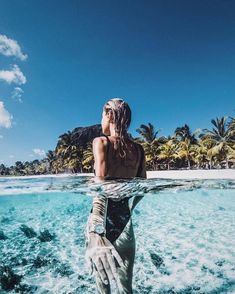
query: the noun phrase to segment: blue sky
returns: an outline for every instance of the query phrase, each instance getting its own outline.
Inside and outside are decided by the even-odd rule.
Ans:
[[[151,122],[157,129],[161,129],[160,135],[172,135],[176,127],[188,124],[193,132],[198,128],[210,128],[212,118],[224,116],[235,116],[235,1],[227,0],[197,0],[160,0],[150,1],[128,0],[38,1],[18,1],[0,0],[0,162],[9,165],[18,160],[25,161],[43,157],[43,153],[55,147],[59,135],[78,126],[87,126],[100,123],[103,104],[111,97],[122,97],[128,102],[132,110],[133,118],[129,131],[135,136],[139,135],[134,131],[143,123]]]

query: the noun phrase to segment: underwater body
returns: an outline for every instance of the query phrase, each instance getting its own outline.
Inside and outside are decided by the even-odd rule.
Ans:
[[[67,294],[84,293],[95,293],[96,289],[94,277],[89,275],[85,262],[85,229],[92,201],[92,196],[101,194],[116,199],[133,196],[144,196],[135,208],[132,215],[136,241],[136,253],[133,276],[133,293],[202,293],[235,293],[235,182],[231,180],[202,180],[136,179],[125,181],[108,181],[102,185],[95,184],[90,176],[79,176],[51,177],[16,178],[0,178],[0,293],[49,293]]]

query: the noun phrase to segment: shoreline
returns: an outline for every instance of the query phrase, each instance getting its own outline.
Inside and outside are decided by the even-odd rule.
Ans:
[[[228,179],[235,180],[235,169],[216,169],[208,170],[200,169],[198,170],[171,170],[151,171],[147,171],[147,179],[150,179],[154,178],[158,179]],[[92,177],[95,175],[92,173],[65,173],[61,174],[52,174],[40,175],[18,176],[0,176],[0,179],[23,179],[51,177],[67,177],[84,176],[88,176]]]
[[[174,179],[228,179],[235,180],[235,169],[220,169],[206,170],[201,169],[197,170],[177,170],[149,171],[147,173],[147,178],[155,178]]]

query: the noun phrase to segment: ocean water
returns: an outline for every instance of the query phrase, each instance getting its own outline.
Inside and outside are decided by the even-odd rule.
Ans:
[[[179,293],[204,293],[208,294],[223,293],[235,293],[235,181],[227,180],[180,180],[156,179],[120,181],[110,181],[105,185],[101,186],[94,183],[90,177],[69,176],[65,177],[7,178],[0,178],[0,293],[49,293],[67,294],[84,293],[96,293],[94,277],[89,275],[84,261],[85,247],[85,237],[84,233],[93,195],[98,193],[107,195],[113,198],[140,195],[144,196],[135,209],[133,215],[133,222],[136,240],[136,253],[133,282],[133,293]]]

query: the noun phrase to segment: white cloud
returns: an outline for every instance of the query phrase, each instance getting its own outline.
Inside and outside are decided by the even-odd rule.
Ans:
[[[12,123],[13,116],[5,109],[4,104],[1,100],[0,103],[0,127],[9,128],[11,127]]]
[[[46,156],[46,153],[43,149],[35,148],[34,147],[33,151],[35,154],[44,157],[42,156]]]
[[[23,102],[21,98],[23,93],[25,92],[19,87],[15,87],[11,94],[11,96],[12,98],[17,100],[22,103]]]
[[[0,139],[3,139],[3,135],[0,135]]]
[[[11,70],[0,70],[0,80],[3,80],[9,84],[14,83],[19,85],[24,84],[27,82],[26,78],[20,69],[17,65],[13,65]]]
[[[0,35],[0,53],[6,56],[14,56],[18,58],[23,61],[27,59],[27,55],[22,53],[22,51],[17,41],[9,38],[5,35]]]
[[[16,156],[12,155],[9,155],[9,158],[14,158]]]

